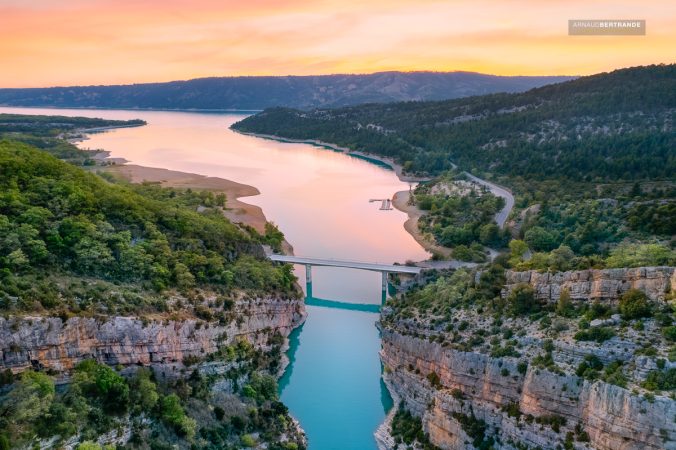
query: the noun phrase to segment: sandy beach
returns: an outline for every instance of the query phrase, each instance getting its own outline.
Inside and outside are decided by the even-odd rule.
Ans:
[[[150,182],[159,183],[163,186],[186,189],[207,190],[226,194],[227,198],[224,215],[234,223],[239,223],[251,226],[260,233],[264,233],[266,218],[261,208],[257,206],[248,204],[239,200],[238,198],[259,195],[259,190],[255,187],[239,183],[226,179],[170,170],[166,169],[146,167],[130,164],[97,167],[96,171],[103,171],[123,178],[133,183]]]
[[[410,191],[399,191],[394,194],[392,201],[392,205],[397,209],[408,214],[408,219],[404,224],[405,230],[426,250],[434,254],[438,254],[447,259],[451,257],[452,249],[438,245],[433,240],[433,238],[425,236],[420,230],[418,226],[418,220],[424,213],[414,205],[409,204],[410,195]]]

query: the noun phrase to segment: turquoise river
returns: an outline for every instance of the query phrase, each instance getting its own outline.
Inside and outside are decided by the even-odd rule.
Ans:
[[[396,210],[380,211],[378,203],[370,203],[368,199],[389,198],[397,191],[409,189],[409,185],[400,181],[391,169],[355,157],[308,144],[285,143],[238,134],[228,129],[231,124],[247,116],[242,113],[229,113],[27,108],[0,108],[0,112],[97,117],[113,119],[145,119],[145,127],[117,129],[95,134],[79,144],[82,148],[103,149],[134,164],[225,178],[257,187],[262,194],[241,200],[260,206],[268,219],[278,224],[298,256],[392,263],[425,259],[428,255],[403,228],[406,215]],[[337,268],[313,268],[313,298],[307,300],[308,321],[291,335],[290,364],[280,383],[281,397],[307,433],[310,450],[371,450],[376,448],[373,434],[393,403],[381,380],[380,339],[376,324],[379,315],[372,310],[381,300],[379,273]],[[304,270],[295,270],[303,286]]]

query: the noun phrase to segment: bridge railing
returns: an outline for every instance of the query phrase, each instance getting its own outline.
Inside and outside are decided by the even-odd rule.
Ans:
[[[273,254],[267,255],[269,259],[273,259],[273,257],[289,258],[293,258],[309,260],[322,261],[328,261],[336,263],[348,263],[365,264],[382,265],[417,268],[417,266],[398,263],[375,261],[369,261],[349,259],[323,258],[291,255]]]

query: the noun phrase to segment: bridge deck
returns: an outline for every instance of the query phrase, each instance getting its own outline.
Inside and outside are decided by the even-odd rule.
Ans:
[[[416,274],[420,273],[422,269],[417,267],[375,263],[360,262],[328,259],[321,259],[293,256],[274,254],[268,256],[272,261],[285,262],[295,264],[300,264],[316,266],[341,267],[367,270],[392,273],[403,273]]]

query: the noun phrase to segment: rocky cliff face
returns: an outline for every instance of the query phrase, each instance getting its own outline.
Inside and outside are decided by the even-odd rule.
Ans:
[[[567,445],[577,449],[676,449],[676,402],[667,397],[657,396],[653,399],[634,394],[629,390],[601,381],[592,382],[571,374],[559,374],[531,366],[519,370],[517,358],[493,358],[486,354],[458,351],[428,340],[401,334],[395,330],[383,329],[383,345],[381,357],[385,367],[387,381],[405,407],[421,418],[431,443],[443,449],[473,449],[493,438],[495,448],[510,449],[537,448],[552,449]]]
[[[529,284],[535,289],[535,294],[539,299],[549,301],[557,301],[563,288],[568,290],[572,299],[577,300],[616,300],[625,292],[630,289],[639,289],[645,292],[651,300],[663,300],[666,292],[676,292],[676,269],[672,267],[641,267],[635,268],[572,271],[552,273],[540,273],[536,271],[527,271],[521,272],[507,271],[505,287],[502,294],[505,298],[515,285],[523,283]]]
[[[244,338],[258,348],[265,348],[271,335],[278,333],[285,337],[305,319],[305,313],[303,300],[282,300],[266,298],[238,301],[234,307],[233,321],[224,325],[198,319],[176,320],[164,319],[144,320],[134,317],[109,317],[101,319],[74,317],[64,321],[55,317],[0,318],[0,368],[10,368],[16,373],[31,367],[41,367],[59,372],[67,371],[84,359],[92,358],[110,365],[180,365],[186,357],[203,357],[216,351],[220,346],[229,344],[238,338]]]

